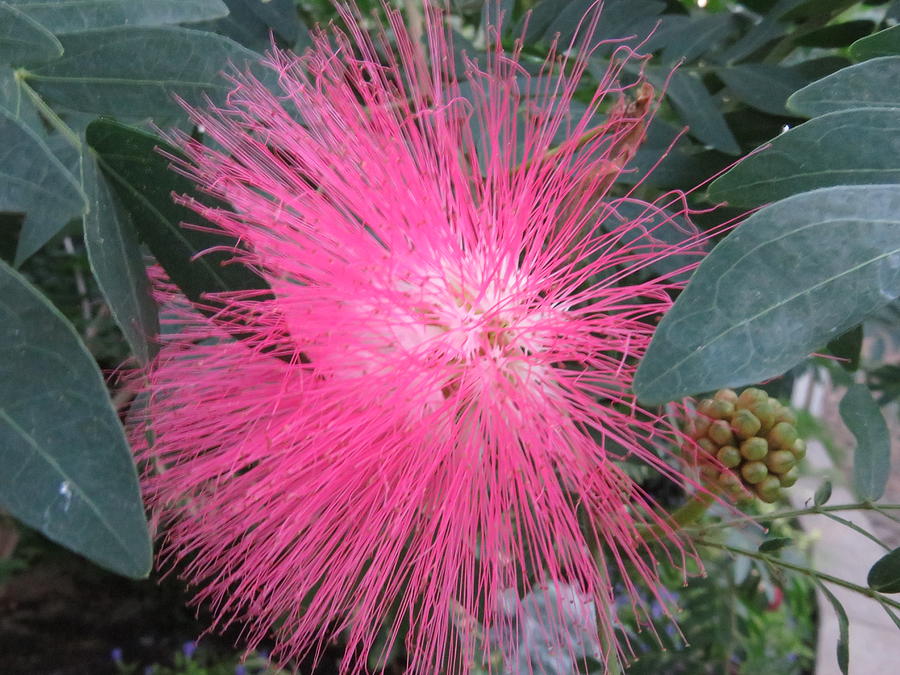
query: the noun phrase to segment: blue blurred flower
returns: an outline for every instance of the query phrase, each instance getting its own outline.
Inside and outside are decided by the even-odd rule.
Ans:
[[[123,650],[117,647],[112,649],[110,655],[113,662],[118,663],[122,663],[123,659]]]
[[[185,657],[190,660],[193,656],[197,650],[197,646],[196,642],[192,641],[188,641],[182,644],[182,651]]]
[[[245,666],[239,664],[235,666],[234,675],[247,675],[247,671]]]

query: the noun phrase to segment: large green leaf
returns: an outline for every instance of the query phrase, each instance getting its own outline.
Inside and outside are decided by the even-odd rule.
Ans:
[[[744,64],[715,69],[716,74],[737,97],[752,107],[773,115],[788,115],[785,104],[790,95],[808,82],[807,78],[793,69],[781,66],[764,64]]]
[[[122,27],[91,31],[63,37],[64,57],[56,61],[30,69],[25,75],[27,83],[49,102],[82,112],[132,117],[152,116],[182,112],[173,96],[178,95],[190,104],[200,104],[205,96],[220,102],[232,87],[221,74],[231,64],[241,69],[259,59],[259,55],[222,36],[177,27],[149,28]]]
[[[850,54],[854,59],[861,60],[883,56],[896,55],[900,54],[900,25],[891,27],[869,36],[856,41],[850,47]]]
[[[140,364],[147,364],[157,352],[156,336],[160,332],[156,306],[152,297],[137,237],[129,214],[123,207],[99,170],[92,154],[88,153],[84,158],[84,179],[89,207],[84,217],[84,239],[93,274],[103,292],[112,313]]]
[[[753,206],[778,200],[794,194],[827,186],[900,183],[900,109],[863,109],[831,113],[811,120],[784,133],[771,141],[771,146],[750,156],[710,185],[709,194],[712,200],[724,200],[736,206]]]
[[[229,12],[227,16],[215,21],[200,23],[196,28],[213,31],[226,36],[254,50],[264,51],[270,47],[273,34],[284,44],[293,46],[306,30],[299,17],[295,0],[271,0],[264,2],[257,0],[224,0]]]
[[[0,211],[26,214],[16,253],[16,264],[20,264],[42,246],[72,218],[80,214],[84,205],[83,195],[77,182],[54,155],[37,133],[4,108],[0,108]]]
[[[805,116],[812,117],[838,111],[863,108],[900,108],[900,56],[891,56],[872,59],[840,70],[799,90],[790,97],[788,104],[791,109]]]
[[[870,588],[883,593],[900,593],[900,548],[896,548],[883,556],[871,567],[867,577],[867,582]]]
[[[665,88],[667,97],[681,118],[689,126],[690,134],[705,144],[728,154],[739,154],[740,147],[728,126],[721,111],[701,81],[692,75],[679,71],[670,74],[667,69],[647,68],[647,77],[654,86],[661,90]]]
[[[823,189],[791,197],[754,213],[711,252],[696,271],[690,283],[658,327],[654,339],[637,372],[633,388],[645,403],[663,402],[699,392],[754,383],[785,372],[810,353],[859,323],[864,317],[900,296],[900,186],[845,186]]]
[[[0,64],[19,64],[27,61],[36,62],[51,60],[62,55],[63,49],[58,40],[42,25],[6,2],[0,1]]]
[[[39,292],[5,263],[0,262],[0,465],[0,506],[53,540],[118,573],[133,577],[146,577],[151,566],[151,548],[135,470],[129,448],[99,370],[71,325]]]
[[[53,32],[58,35],[114,26],[155,26],[205,20],[225,16],[229,11],[221,0],[6,0]]]
[[[197,223],[201,218],[188,208],[174,204],[172,194],[186,195],[207,203],[211,202],[189,180],[169,169],[169,160],[160,154],[159,149],[176,156],[179,151],[151,134],[108,120],[99,120],[89,124],[86,135],[87,142],[96,153],[101,168],[131,217],[139,235],[168,274],[190,300],[200,302],[205,293],[247,289],[266,289],[266,284],[259,276],[241,264],[228,264],[234,256],[224,251],[237,245],[235,240],[219,234],[182,227],[182,222]],[[212,251],[199,256],[203,251]]]
[[[864,501],[874,501],[882,497],[890,472],[890,437],[886,423],[880,409],[873,399],[870,391],[865,384],[854,384],[849,387],[840,404],[839,410],[844,423],[856,439],[856,447],[853,464],[854,472],[854,487],[858,498]]]

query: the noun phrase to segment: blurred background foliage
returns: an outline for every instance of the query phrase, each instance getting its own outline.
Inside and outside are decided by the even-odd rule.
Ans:
[[[155,128],[188,125],[174,95],[194,104],[222,100],[229,88],[219,75],[228,63],[252,69],[272,43],[302,52],[310,43],[310,28],[340,19],[330,0],[4,0],[0,7],[0,434],[0,672],[143,672],[186,673],[262,672],[261,660],[239,664],[228,637],[208,639],[200,653],[178,647],[199,633],[176,580],[127,581],[150,576],[150,542],[122,424],[132,400],[115,373],[122,363],[144,364],[154,355],[158,316],[143,269],[155,257],[188,295],[250,283],[247,278],[212,279],[191,257],[211,243],[177,236],[181,213],[168,194],[190,190],[156,153]],[[606,0],[597,37],[609,41],[597,47],[575,101],[587,101],[617,49],[628,47],[650,58],[629,64],[623,76],[637,78],[639,67],[663,97],[661,107],[618,190],[651,201],[670,189],[689,190],[698,225],[706,228],[765,204],[741,249],[762,251],[756,267],[730,284],[727,316],[674,337],[664,324],[635,386],[647,405],[769,378],[770,394],[786,397],[794,377],[815,366],[828,368],[838,383],[864,382],[876,404],[866,409],[871,416],[900,396],[897,257],[900,210],[895,188],[900,170],[900,0],[746,0]],[[804,578],[751,558],[709,552],[704,577],[670,580],[681,632],[661,617],[655,634],[638,632],[627,607],[620,608],[621,630],[635,651],[629,673],[810,673],[815,626],[812,587]],[[525,66],[540,64],[554,39],[567,46],[592,3],[588,0],[452,0],[450,21],[460,54],[481,62],[489,27],[503,16],[500,38],[509,49],[521,38]],[[673,322],[712,294],[733,264],[728,247],[717,247],[671,315]],[[811,227],[843,217],[843,231],[815,230],[813,239],[777,247],[782,221]],[[803,535],[782,523],[782,535],[795,541],[782,555],[803,556]],[[764,345],[741,343],[734,325],[767,335]],[[803,277],[802,259],[831,272],[827,280]],[[651,474],[637,474],[660,498],[677,503]],[[731,167],[741,156],[772,144],[710,185],[705,181]],[[364,16],[385,11],[378,0],[358,1]],[[759,305],[767,302],[786,311],[759,320]],[[756,548],[755,534],[735,530],[743,548]],[[885,446],[871,448],[868,464],[884,462]],[[737,367],[721,354],[745,354],[753,355]],[[402,654],[378,665],[399,673]],[[338,648],[316,672],[333,672]],[[687,353],[705,355],[703,370],[688,360]],[[875,346],[860,358],[864,336]],[[806,356],[815,350],[839,360]]]

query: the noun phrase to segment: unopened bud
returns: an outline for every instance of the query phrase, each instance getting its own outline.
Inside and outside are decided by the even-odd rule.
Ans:
[[[777,474],[784,474],[795,466],[796,460],[792,452],[787,450],[778,450],[767,454],[765,461],[770,472]]]
[[[787,488],[793,486],[797,481],[799,477],[799,470],[796,465],[787,472],[780,475],[779,479],[781,486]]]
[[[710,418],[702,415],[697,415],[693,421],[693,432],[692,434],[693,438],[698,439],[705,437],[712,421]]]
[[[711,454],[715,454],[718,450],[718,446],[713,443],[712,441],[707,438],[700,438],[697,443],[706,453]]]
[[[731,445],[726,445],[721,447],[716,455],[718,459],[725,467],[730,468],[736,467],[740,464],[742,459],[741,454],[737,448]]]
[[[768,475],[768,470],[765,464],[760,461],[752,461],[744,464],[741,468],[741,473],[745,481],[750,484],[757,484],[764,480]]]
[[[795,414],[789,407],[779,404],[777,404],[775,412],[775,420],[776,424],[780,422],[785,422],[789,424],[796,425],[797,419]]]
[[[756,485],[756,493],[762,501],[769,503],[775,502],[779,498],[781,484],[778,477],[770,475]]]
[[[740,451],[745,459],[752,461],[762,460],[767,454],[769,449],[766,440],[758,437],[754,437],[741,442]]]
[[[731,471],[720,472],[718,477],[718,481],[721,486],[729,492],[734,493],[742,492],[743,487],[739,478]]]
[[[733,444],[735,441],[729,422],[722,420],[717,420],[711,424],[707,433],[708,437],[720,446]]]
[[[801,438],[797,438],[791,446],[790,450],[798,461],[802,460],[806,455],[807,447],[805,440]]]
[[[758,418],[749,411],[744,409],[738,409],[735,413],[732,419],[732,429],[737,437],[743,439],[751,438],[759,431],[761,424]]]
[[[784,422],[778,422],[768,434],[767,438],[771,447],[786,450],[790,449],[798,438],[796,428],[791,424]]]
[[[747,388],[739,396],[736,404],[738,408],[748,409],[752,406],[761,402],[768,401],[768,394],[763,390],[756,388]]]
[[[722,401],[726,401],[736,405],[738,400],[738,395],[733,390],[729,389],[722,389],[717,391],[714,397],[717,400]]]
[[[775,423],[775,410],[771,401],[767,399],[756,403],[746,408],[758,418],[761,424],[759,431],[764,433],[771,429]]]

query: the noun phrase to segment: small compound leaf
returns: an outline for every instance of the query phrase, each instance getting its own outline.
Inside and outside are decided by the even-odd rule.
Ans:
[[[839,410],[844,423],[856,439],[856,449],[854,455],[854,487],[858,498],[864,501],[875,501],[883,495],[890,471],[890,437],[886,422],[880,409],[873,399],[870,391],[866,385],[854,384],[849,387],[839,406]]]
[[[845,186],[819,190],[792,197],[757,211],[716,246],[696,270],[689,285],[659,324],[652,342],[637,371],[633,387],[645,403],[660,403],[700,392],[755,383],[783,373],[815,350],[862,321],[866,316],[900,296],[900,186]]]
[[[820,581],[816,580],[816,584],[829,601],[833,608],[837,616],[839,629],[839,638],[836,647],[836,656],[839,667],[843,675],[848,675],[849,665],[849,621],[845,610],[843,606],[833,593]]]
[[[0,64],[13,64],[17,65],[27,62],[33,63],[47,61],[60,57],[63,53],[62,46],[52,33],[39,23],[6,2],[0,1]]]
[[[263,52],[271,46],[273,34],[281,44],[293,46],[307,30],[300,20],[294,0],[271,0],[265,3],[258,0],[224,0],[228,8],[228,15],[215,21],[198,24],[194,27],[201,30],[208,30],[224,35],[249,48]]]
[[[86,134],[87,142],[96,153],[99,165],[130,216],[141,238],[173,281],[192,302],[201,302],[205,293],[267,288],[263,279],[244,265],[231,262],[234,255],[223,251],[237,247],[236,241],[224,235],[182,227],[183,222],[196,222],[200,217],[188,208],[175,204],[171,195],[187,195],[209,204],[210,198],[202,194],[191,181],[170,169],[169,160],[160,154],[160,148],[173,155],[180,155],[179,151],[156,136],[109,120],[98,120],[89,125]]]
[[[792,95],[788,101],[788,105],[791,110],[808,117],[813,117],[838,111],[866,108],[893,108],[900,109],[900,56],[888,56],[874,59],[842,69],[801,89]]]
[[[870,588],[879,592],[886,593],[900,593],[900,548],[895,548],[881,558],[871,567],[867,577],[867,583]]]
[[[769,114],[781,116],[789,114],[785,106],[788,97],[809,81],[804,76],[793,69],[781,66],[762,64],[745,64],[716,68],[715,73],[729,88],[735,96],[752,107]]]
[[[19,240],[15,261],[18,266],[48,241],[72,218],[80,215],[84,206],[84,198],[78,183],[53,154],[39,135],[12,113],[0,107],[0,212],[23,213],[25,218]]]
[[[830,186],[900,183],[900,163],[897,159],[900,148],[900,109],[862,109],[831,113],[811,120],[784,133],[772,140],[769,147],[750,156],[711,184],[709,190],[710,198],[716,201],[724,200],[735,206],[754,206],[778,200],[799,193]]]
[[[793,543],[792,539],[788,537],[776,537],[764,541],[759,545],[758,550],[763,553],[768,553],[777,551]]]
[[[814,506],[823,506],[830,500],[832,493],[833,486],[831,481],[826,480],[819,486],[814,494]]]
[[[900,24],[878,32],[874,34],[856,41],[850,47],[850,55],[857,60],[864,60],[883,56],[900,55]]]
[[[51,104],[64,106],[74,111],[134,118],[184,113],[174,97],[179,96],[190,104],[200,104],[207,95],[215,102],[221,102],[233,86],[221,74],[231,65],[240,69],[259,60],[259,55],[224,37],[210,33],[175,27],[151,28],[118,27],[91,31],[63,37],[64,56],[60,59],[31,69],[25,74],[25,81]]]
[[[732,155],[740,153],[740,146],[728,126],[719,108],[708,92],[705,85],[697,78],[681,71],[675,71],[670,77],[666,91],[667,97],[683,121],[688,125],[690,134],[706,145]],[[654,86],[660,89],[664,88],[668,72],[657,69],[648,69],[647,74],[648,78]]]
[[[96,363],[66,319],[37,290],[5,263],[0,262],[0,465],[0,504],[17,518],[57,542],[117,573],[133,577],[146,577],[151,566],[151,547],[134,465],[125,436]]]
[[[88,209],[83,218],[85,243],[91,268],[114,317],[139,363],[147,365],[157,351],[156,337],[159,331],[158,317],[137,238],[130,216],[108,184],[107,180],[100,172],[92,155],[88,153],[84,158],[85,191],[88,196]]]
[[[54,34],[61,35],[114,26],[157,26],[205,20],[225,16],[229,11],[221,0],[7,0],[7,2],[39,22]]]

